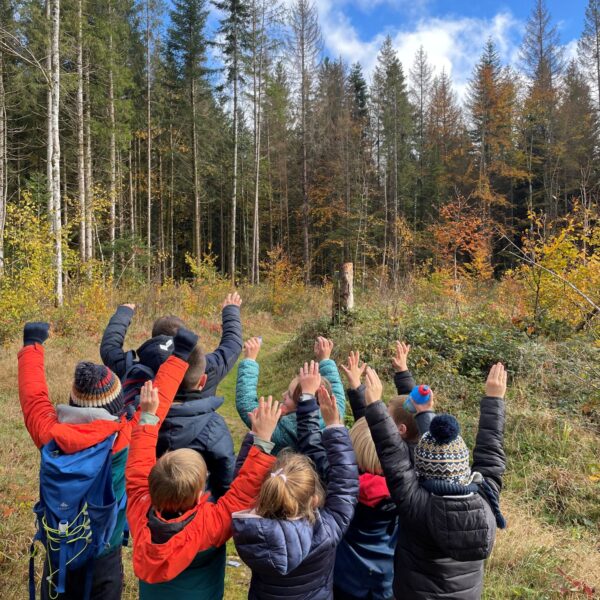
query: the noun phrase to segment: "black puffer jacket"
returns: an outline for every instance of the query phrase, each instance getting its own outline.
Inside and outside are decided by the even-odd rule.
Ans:
[[[391,495],[398,508],[400,519],[400,527],[395,555],[394,594],[397,599],[426,600],[446,599],[461,600],[478,600],[482,593],[484,560],[490,554],[495,540],[496,520],[489,504],[482,494],[476,493],[459,496],[438,496],[431,494],[420,486],[409,456],[409,448],[400,436],[383,402],[377,402],[367,407],[366,416]],[[504,403],[502,399],[486,397],[482,399],[479,425],[472,469],[480,473],[496,492],[500,491],[505,465],[505,457],[503,449]]]

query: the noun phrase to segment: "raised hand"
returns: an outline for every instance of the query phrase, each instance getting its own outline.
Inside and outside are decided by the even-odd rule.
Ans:
[[[411,346],[403,342],[396,341],[396,351],[395,355],[392,359],[392,363],[393,367],[396,372],[403,372],[408,370],[407,361]]]
[[[266,441],[270,441],[274,431],[281,416],[281,408],[279,402],[273,400],[271,395],[266,402],[263,396],[259,400],[259,406],[248,414],[251,422],[251,431],[259,438]]]
[[[334,345],[332,340],[319,336],[316,340],[314,346],[315,359],[319,362],[330,358]]]
[[[341,424],[338,406],[334,395],[330,396],[326,388],[321,385],[317,393],[322,417],[326,426]]]
[[[491,397],[504,398],[507,386],[507,371],[502,363],[499,362],[492,366],[487,379],[485,387],[485,395]]]
[[[23,340],[24,346],[28,345],[32,345],[36,343],[42,344],[49,338],[50,326],[48,322],[30,322],[25,324],[23,332]]]
[[[367,367],[365,377],[365,399],[367,406],[382,399],[383,387],[381,381],[375,370],[370,367]]]
[[[321,376],[319,373],[319,363],[311,360],[310,366],[307,362],[299,371],[298,381],[301,387],[302,393],[310,394],[314,396],[321,385]]]
[[[140,392],[140,411],[155,415],[159,405],[159,389],[154,387],[152,381],[148,379],[144,384]]]
[[[260,350],[262,342],[262,338],[258,337],[253,337],[245,342],[244,347],[244,357],[247,359],[256,360]]]
[[[237,292],[233,292],[233,293],[228,294],[223,302],[222,307],[223,308],[232,305],[240,307],[242,303],[242,300],[240,296]]]
[[[360,353],[357,351],[351,351],[346,365],[339,365],[344,372],[348,380],[350,390],[351,389],[357,389],[361,384],[361,378],[364,374],[367,367],[366,363],[360,364]]]

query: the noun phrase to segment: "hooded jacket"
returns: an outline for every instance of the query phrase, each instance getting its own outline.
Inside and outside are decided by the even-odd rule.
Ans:
[[[239,363],[238,368],[236,388],[236,408],[241,419],[250,428],[251,426],[248,414],[258,407],[258,395],[259,363],[251,359],[244,359]],[[297,433],[296,412],[284,416],[280,419],[272,439],[275,444],[274,453],[278,453],[287,446],[296,450],[298,443]],[[331,385],[332,391],[335,396],[340,416],[343,422],[345,411],[345,405],[344,388],[335,362],[329,358],[319,362],[319,368],[321,376],[327,379]],[[320,427],[324,428],[324,422],[320,419]]]
[[[234,475],[235,458],[233,442],[230,432],[223,418],[216,410],[223,405],[224,399],[219,397],[202,397],[202,389],[178,393],[161,427],[158,438],[157,451],[158,458],[167,451],[183,448],[191,448],[200,453],[206,462],[209,473],[207,484],[214,498],[219,499],[229,488]]]
[[[127,352],[123,350],[126,334],[134,314],[131,308],[121,305],[111,318],[104,332],[101,343],[100,352],[103,363],[123,379],[129,365],[135,361],[139,361],[148,366],[156,373],[160,365],[172,352],[173,347],[168,345],[168,341],[172,339],[167,336],[157,336],[148,340],[135,352],[131,350]],[[201,397],[210,397],[215,395],[218,385],[236,363],[243,346],[241,318],[239,306],[229,305],[222,310],[222,336],[218,347],[212,352],[206,355],[206,369],[207,381],[201,392]],[[165,351],[161,350],[159,346],[165,346]]]
[[[108,411],[61,406],[56,409],[50,400],[48,387],[46,382],[44,362],[45,351],[43,345],[37,344],[24,347],[18,354],[18,377],[19,397],[26,427],[35,444],[39,448],[54,440],[64,453],[73,454],[101,442],[113,434],[117,434],[112,453],[112,481],[113,491],[118,503],[122,499],[125,492],[125,464],[127,460],[132,427],[139,417],[137,416],[131,421],[103,416]],[[179,384],[176,378],[179,371],[184,375],[188,364],[174,357],[168,360],[156,376],[156,385],[167,393],[175,393]],[[106,553],[113,552],[122,542],[125,519],[125,510],[118,514],[117,524]]]
[[[255,501],[265,476],[275,461],[274,457],[254,447],[248,452],[248,457],[229,491],[216,503],[209,502],[209,495],[204,493],[195,507],[175,519],[166,519],[152,508],[147,478],[156,461],[156,447],[161,420],[170,407],[175,391],[167,394],[159,387],[160,405],[156,424],[145,424],[136,426],[133,431],[129,458],[126,469],[126,488],[128,497],[127,516],[134,542],[133,551],[133,565],[136,576],[148,583],[160,583],[170,581],[178,576],[196,560],[201,560],[198,553],[222,546],[231,535],[231,512],[250,508]],[[185,372],[185,368],[177,384],[178,388]],[[179,359],[171,357],[168,362]],[[158,526],[162,520],[165,526]]]
[[[323,600],[333,598],[333,570],[336,548],[348,527],[353,514],[358,492],[358,474],[356,461],[347,430],[342,427],[327,427],[323,433],[323,443],[328,453],[330,468],[325,505],[317,513],[314,525],[306,519],[280,520],[262,518],[252,512],[235,513],[233,521],[233,537],[239,555],[253,572],[248,597],[252,600],[298,600],[302,599]]]
[[[396,598],[409,598],[413,600],[434,600],[451,598],[455,600],[478,600],[482,594],[484,560],[492,551],[496,530],[496,519],[488,502],[482,494],[474,493],[458,496],[436,496],[421,487],[411,462],[408,446],[400,436],[384,404],[380,400],[367,407],[366,416],[392,498],[397,506],[400,523],[395,559],[393,590]],[[480,418],[472,469],[480,473],[496,491],[500,491],[505,464],[503,447],[504,403],[502,399],[485,397],[481,402]]]

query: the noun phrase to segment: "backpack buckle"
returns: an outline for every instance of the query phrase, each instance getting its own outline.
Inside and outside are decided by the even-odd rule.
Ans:
[[[61,520],[58,525],[58,530],[59,534],[61,537],[65,537],[68,533],[68,525],[69,525],[68,521],[62,520]]]

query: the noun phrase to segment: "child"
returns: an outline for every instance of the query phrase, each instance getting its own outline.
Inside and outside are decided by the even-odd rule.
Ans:
[[[61,569],[55,557],[48,551],[44,566],[43,583],[41,589],[41,598],[82,599],[87,583],[91,588],[89,597],[93,599],[114,600],[121,598],[122,584],[121,549],[125,519],[124,497],[125,491],[124,474],[132,422],[120,417],[123,409],[123,399],[120,381],[106,366],[85,362],[77,364],[69,405],[59,404],[55,409],[50,400],[44,370],[44,344],[49,334],[49,325],[45,323],[27,323],[24,329],[24,346],[18,356],[19,395],[26,426],[37,448],[57,448],[52,452],[63,457],[72,455],[73,467],[77,467],[78,453],[83,453],[115,436],[111,452],[111,491],[119,509],[107,547],[96,559],[74,570]],[[179,370],[185,371],[169,360],[157,376],[156,382],[165,392],[177,390],[171,382]],[[41,482],[41,497],[49,501],[65,483],[57,480],[49,482],[51,489],[46,490]],[[184,335],[178,342],[181,356],[186,356],[185,346],[186,340]],[[65,592],[57,594],[61,573],[64,578]]]
[[[497,526],[502,528],[506,525],[499,508],[499,497],[505,465],[503,446],[504,408],[507,375],[502,363],[492,367],[486,383],[486,396],[482,399],[478,433],[473,454],[473,466],[469,467],[469,451],[459,434],[458,422],[449,415],[439,415],[432,420],[429,432],[422,437],[415,450],[415,465],[411,464],[408,448],[381,400],[382,386],[377,374],[368,367],[366,371],[366,417],[391,495],[397,506],[401,524],[395,556],[394,593],[396,598],[478,600],[482,594],[484,561],[492,550]]]
[[[100,353],[103,363],[114,371],[123,382],[127,373],[134,365],[139,364],[147,367],[154,375],[160,366],[172,352],[172,338],[180,327],[186,327],[180,318],[173,316],[161,317],[155,321],[152,331],[152,337],[143,344],[135,351],[131,350],[127,352],[123,351],[124,340],[135,310],[135,304],[126,304],[119,306],[110,320],[104,332],[100,348]],[[215,395],[218,385],[236,363],[242,348],[242,328],[240,315],[241,297],[236,293],[227,295],[222,305],[222,335],[220,343],[215,351],[206,355],[206,380],[200,397],[210,397]],[[142,374],[141,379],[153,378]],[[142,381],[136,391],[141,387]]]
[[[358,490],[358,470],[347,430],[340,423],[339,412],[335,401],[327,395],[322,395],[321,411],[326,427],[323,433],[323,444],[327,452],[329,467],[327,490],[324,495],[318,476],[307,457],[289,452],[281,452],[270,475],[263,484],[255,510],[233,514],[233,536],[238,553],[252,571],[249,600],[305,599],[324,600],[332,597],[333,571],[336,547],[347,529],[353,514]],[[315,395],[321,384],[318,365],[313,362],[300,370],[299,380],[303,392],[298,407],[299,413],[317,411]]]
[[[157,458],[168,451],[186,448],[194,450],[201,454],[207,466],[209,474],[207,484],[214,499],[218,499],[229,489],[233,476],[235,461],[233,441],[229,429],[222,416],[215,411],[223,405],[223,397],[206,397],[203,390],[209,377],[205,371],[206,359],[198,343],[187,360],[189,367],[183,379],[158,435]]]
[[[242,420],[249,426],[248,415],[256,406],[259,369],[259,365],[256,361],[260,348],[261,342],[260,338],[252,338],[244,344],[244,359],[239,363],[236,390],[236,408]],[[283,396],[283,416],[274,434],[275,450],[276,455],[284,448],[289,447],[293,449],[297,448],[296,405],[298,378],[294,376]],[[315,357],[318,362],[321,375],[331,386],[342,421],[345,413],[345,405],[344,390],[336,364],[330,358],[333,347],[333,342],[322,337],[318,337],[314,346]]]
[[[134,428],[126,474],[128,502],[127,515],[134,541],[133,558],[134,573],[140,578],[140,596],[143,600],[170,597],[180,600],[197,599],[216,600],[223,597],[224,589],[224,564],[215,549],[222,547],[231,535],[231,512],[253,507],[265,476],[276,460],[269,453],[272,445],[269,441],[281,413],[278,403],[262,399],[251,417],[254,445],[229,491],[215,503],[210,502],[204,490],[207,476],[207,466],[199,453],[189,449],[181,449],[167,453],[156,461],[156,444],[161,421],[168,409],[175,394],[173,387],[156,389],[150,381],[143,386],[140,399],[141,417],[138,426]],[[173,383],[181,381],[186,365],[178,360],[181,370]]]

